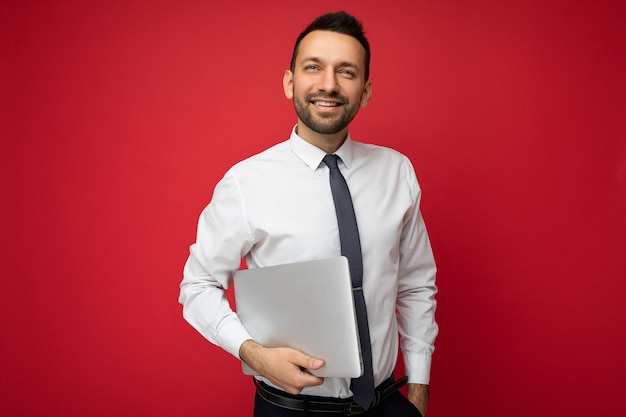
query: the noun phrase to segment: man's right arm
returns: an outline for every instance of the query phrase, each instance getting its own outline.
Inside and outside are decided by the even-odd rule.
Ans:
[[[185,277],[181,286],[180,302],[184,305],[183,313],[187,321],[210,341],[244,361],[258,374],[266,378],[275,385],[287,392],[298,395],[305,386],[314,386],[323,384],[323,378],[318,378],[302,370],[307,369],[317,370],[324,365],[323,361],[312,358],[298,351],[287,348],[267,348],[255,342],[243,327],[237,315],[232,310],[220,283],[204,272],[194,255],[195,250],[193,246],[191,253],[184,270]]]
[[[211,202],[201,213],[198,223],[196,241],[190,248],[189,256],[183,270],[183,279],[180,285],[180,294],[179,301],[183,306],[183,314],[185,319],[206,338],[238,358],[241,344],[246,340],[251,338],[232,309],[224,291],[232,284],[232,273],[240,267],[242,257],[250,250],[254,243],[248,230],[238,190],[237,181],[234,175],[227,173],[215,188]]]
[[[288,392],[298,393],[306,386],[320,385],[324,380],[301,370],[304,369],[319,369],[324,363],[294,350],[285,348],[275,349],[266,348],[254,342],[231,307],[224,290],[232,283],[232,273],[239,268],[241,259],[252,247],[254,243],[247,226],[238,189],[234,175],[227,174],[215,188],[212,201],[203,211],[199,219],[196,243],[192,245],[183,273],[184,277],[181,283],[179,302],[184,305],[183,314],[186,320],[207,339],[250,365],[257,373]]]

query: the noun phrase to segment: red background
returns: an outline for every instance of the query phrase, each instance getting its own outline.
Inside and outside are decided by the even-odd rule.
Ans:
[[[253,387],[236,360],[207,342],[183,321],[177,299],[182,267],[195,236],[196,220],[217,182],[231,164],[288,137],[295,120],[291,103],[283,97],[281,81],[296,36],[315,15],[343,7],[363,20],[372,45],[373,100],[352,125],[355,139],[392,146],[412,158],[423,189],[423,208],[440,271],[438,320],[441,328],[432,371],[430,416],[624,415],[626,247],[626,7],[624,1],[318,1],[313,4],[275,1],[179,2],[165,1],[4,1],[0,7],[1,83],[1,144],[2,227],[1,268],[0,414],[10,416],[164,416],[251,415]]]

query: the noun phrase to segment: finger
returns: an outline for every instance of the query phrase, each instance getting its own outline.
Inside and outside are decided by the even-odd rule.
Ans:
[[[301,368],[313,370],[318,370],[324,366],[324,361],[320,359],[314,358],[306,355],[300,352],[295,351],[294,358],[293,357],[294,362],[293,363]]]
[[[324,384],[324,378],[318,377],[311,374],[305,370],[301,370],[299,374],[294,378],[290,384],[287,384],[285,391],[295,395],[300,394],[302,390],[307,387],[314,386],[318,386]]]

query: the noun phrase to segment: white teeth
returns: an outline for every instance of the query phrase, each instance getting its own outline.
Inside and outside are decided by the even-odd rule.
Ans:
[[[340,104],[335,102],[321,101],[314,101],[314,104],[320,106],[334,107],[339,105]]]

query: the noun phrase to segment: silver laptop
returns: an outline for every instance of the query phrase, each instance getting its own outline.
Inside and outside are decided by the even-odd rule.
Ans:
[[[268,347],[289,347],[325,361],[325,365],[319,370],[308,372],[320,377],[336,377],[355,378],[362,374],[360,349],[348,262],[346,258],[342,256],[319,260],[237,271],[234,275],[235,296],[237,313],[244,327],[257,342]],[[243,373],[251,375],[255,372],[243,362]]]

